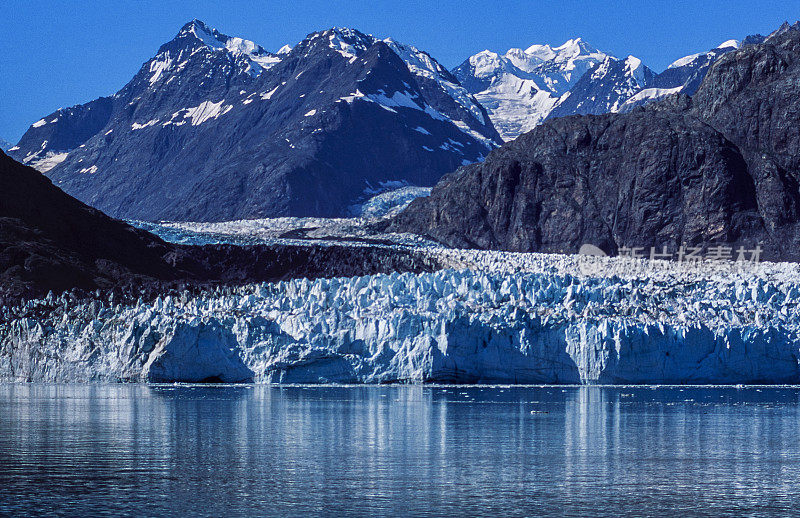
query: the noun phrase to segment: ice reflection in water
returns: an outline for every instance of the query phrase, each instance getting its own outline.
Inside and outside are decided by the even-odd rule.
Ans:
[[[768,515],[791,513],[799,502],[800,450],[798,388],[462,387],[402,386],[362,387],[323,387],[86,385],[82,386],[4,385],[0,387],[0,515],[60,512],[67,514],[116,515],[124,514],[285,515],[325,514],[536,515]]]

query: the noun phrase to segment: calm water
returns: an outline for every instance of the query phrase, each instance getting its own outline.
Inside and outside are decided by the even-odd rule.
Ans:
[[[350,515],[657,516],[784,515],[800,513],[800,390],[793,388],[517,388],[402,386],[374,387],[270,387],[74,386],[2,385],[0,389],[0,515],[58,514],[69,515]]]

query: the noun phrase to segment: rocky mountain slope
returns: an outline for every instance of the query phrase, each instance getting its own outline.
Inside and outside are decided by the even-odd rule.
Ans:
[[[633,247],[679,250],[680,245],[712,246],[715,242],[765,250],[760,259],[800,260],[800,134],[798,130],[800,63],[800,25],[784,27],[759,44],[747,45],[718,58],[693,98],[678,95],[627,113],[552,119],[491,154],[484,163],[464,167],[439,182],[429,198],[417,199],[399,217],[393,228],[423,233],[450,245],[525,251],[575,252],[586,242],[612,253]]]
[[[170,247],[147,232],[135,229],[122,222],[114,220],[66,195],[41,174],[31,168],[20,165],[0,151],[0,295],[25,295],[76,288],[90,289],[134,282],[138,279],[166,279],[174,277],[173,268],[162,259]]]
[[[296,46],[273,55],[252,42],[224,35],[196,20],[184,26],[175,38],[163,46],[117,94],[54,113],[33,124],[11,152],[13,156],[45,172],[67,193],[116,217],[149,220],[159,219],[213,221],[270,216],[333,216],[347,214],[348,209],[387,184],[431,185],[460,164],[480,160],[501,141],[485,111],[445,68],[424,52],[389,39],[381,40],[350,29],[333,29],[311,34]]]

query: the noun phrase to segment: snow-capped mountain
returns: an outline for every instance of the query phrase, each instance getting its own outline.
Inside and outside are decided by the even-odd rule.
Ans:
[[[384,40],[349,29],[336,28],[314,33],[295,46],[271,53],[251,41],[226,36],[195,19],[182,28],[176,37],[162,47],[117,94],[53,113],[34,123],[11,152],[14,157],[45,172],[66,192],[117,217],[151,220],[164,219],[209,221],[286,215],[313,216],[341,215],[385,184],[431,185],[461,164],[480,160],[502,141],[484,109],[449,72],[425,52],[389,39]]]
[[[641,90],[629,98],[618,110],[624,112],[629,111],[638,106],[660,99],[676,93],[683,93],[691,96],[696,92],[711,65],[723,55],[738,49],[745,44],[761,43],[765,37],[758,35],[753,35],[741,40],[727,40],[715,48],[706,52],[689,55],[676,60],[663,71],[655,76],[650,86]]]
[[[712,50],[705,52],[686,56],[675,61],[665,70],[657,75],[653,83],[654,87],[670,89],[681,87],[681,92],[691,95],[696,91],[709,66],[721,55],[737,49],[741,46],[742,42],[737,40],[727,40]]]
[[[563,95],[547,117],[552,118],[577,114],[598,114],[619,111],[620,107],[633,95],[651,86],[654,78],[654,73],[637,58],[633,56],[629,56],[623,60],[608,57],[584,74],[571,90]]]
[[[471,92],[485,106],[502,137],[506,140],[510,140],[531,129],[545,119],[561,97],[569,91],[589,69],[610,57],[578,38],[569,40],[560,46],[533,45],[524,50],[516,48],[500,54],[486,50],[472,56],[452,71],[465,88]]]
[[[505,140],[512,140],[521,134],[531,130],[545,119],[578,114],[597,114],[631,110],[636,107],[676,93],[694,94],[711,65],[721,56],[746,44],[760,43],[765,37],[755,34],[742,40],[728,40],[712,50],[680,58],[658,75],[633,56],[621,60],[595,49],[579,38],[570,40],[558,47],[534,45],[525,50],[511,49],[503,55],[487,50],[474,55],[452,71],[459,80],[487,109],[497,130]]]

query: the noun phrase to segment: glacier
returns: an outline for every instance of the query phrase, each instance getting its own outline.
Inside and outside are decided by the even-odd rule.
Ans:
[[[306,279],[170,292],[151,300],[125,300],[100,292],[79,300],[67,293],[0,308],[0,381],[121,382],[385,383],[389,382],[625,384],[654,383],[799,383],[800,273],[796,264],[723,262],[687,264],[617,258],[474,251],[427,247],[414,253],[434,255],[445,269],[423,274],[398,273],[348,278]]]

